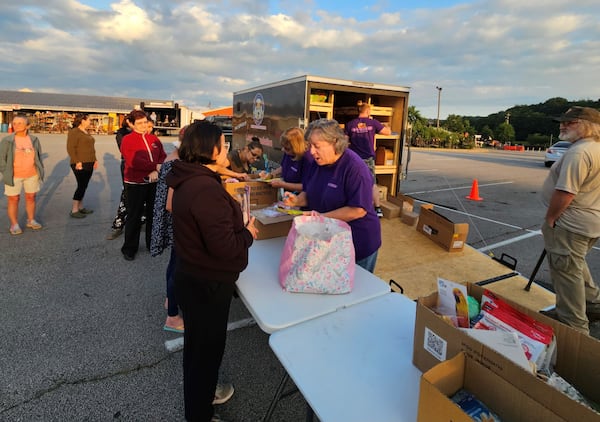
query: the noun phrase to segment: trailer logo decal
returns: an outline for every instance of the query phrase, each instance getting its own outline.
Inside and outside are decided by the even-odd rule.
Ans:
[[[264,113],[265,109],[263,97],[261,93],[257,93],[254,98],[253,103],[253,118],[255,125],[260,126],[264,117]]]

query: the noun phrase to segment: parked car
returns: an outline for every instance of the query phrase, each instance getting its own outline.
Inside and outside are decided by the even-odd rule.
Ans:
[[[571,147],[572,143],[567,141],[559,141],[551,146],[546,150],[544,159],[544,163],[546,167],[551,167],[553,163],[559,159],[569,147]]]

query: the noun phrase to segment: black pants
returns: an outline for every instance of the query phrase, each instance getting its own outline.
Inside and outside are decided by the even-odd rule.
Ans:
[[[84,198],[85,193],[93,173],[93,161],[88,163],[82,163],[82,170],[76,170],[76,164],[70,164],[71,168],[76,178],[77,183],[77,187],[73,196],[73,200],[80,201]]]
[[[184,337],[183,365],[185,416],[187,421],[193,421],[206,422],[210,421],[214,413],[212,404],[219,374],[219,370],[225,349],[227,330],[228,315],[235,284],[227,282],[219,282],[202,279],[195,275],[176,269],[175,276],[175,291],[177,300],[182,310],[185,328]]]
[[[156,183],[140,184],[136,184],[124,183],[127,197],[127,217],[125,222],[124,241],[121,251],[125,254],[133,256],[137,253],[139,246],[139,241],[142,215],[146,216],[145,235],[146,247],[150,249],[153,215],[154,203],[156,188]]]

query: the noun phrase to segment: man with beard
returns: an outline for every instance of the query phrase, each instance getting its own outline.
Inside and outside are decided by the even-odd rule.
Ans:
[[[600,314],[600,290],[593,280],[585,258],[600,236],[600,111],[586,107],[572,107],[563,114],[553,120],[560,122],[560,139],[573,144],[552,167],[543,186],[543,202],[548,206],[542,229],[552,282],[556,295],[556,315],[560,321],[589,335],[589,325],[588,314]]]

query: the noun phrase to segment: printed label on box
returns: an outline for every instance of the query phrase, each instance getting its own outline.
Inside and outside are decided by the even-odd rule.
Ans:
[[[452,245],[452,248],[463,248],[464,244],[464,242],[462,241],[454,241]]]
[[[424,349],[426,350],[436,358],[440,361],[444,361],[448,358],[446,357],[447,351],[447,342],[425,326],[424,345]]]
[[[424,233],[429,234],[427,235],[431,235],[432,233],[432,228],[430,226],[426,225],[424,225],[422,229]]]

